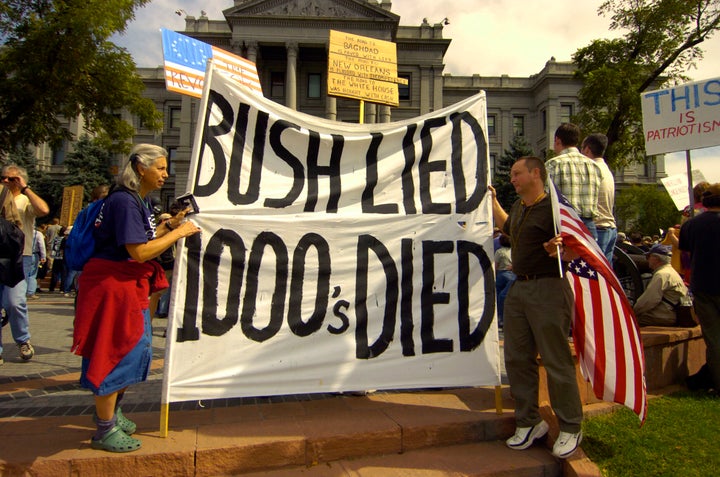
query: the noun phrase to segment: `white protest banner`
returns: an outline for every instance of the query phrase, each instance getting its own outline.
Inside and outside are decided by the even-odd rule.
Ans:
[[[404,122],[362,125],[330,121],[300,113],[248,92],[219,71],[209,69],[188,180],[201,212],[191,217],[203,231],[178,246],[167,338],[164,402],[230,397],[278,395],[373,389],[400,389],[500,384],[499,348],[495,314],[491,202],[487,193],[488,171],[485,94],[481,93],[451,107]]]
[[[667,89],[646,92],[641,94],[643,125],[647,155],[652,155],[720,145],[720,77],[701,81],[687,83]]]
[[[671,197],[678,210],[682,210],[689,204],[688,183],[687,173],[680,173],[660,179],[666,190]],[[700,170],[692,170],[692,180],[693,186],[705,180],[704,176]]]

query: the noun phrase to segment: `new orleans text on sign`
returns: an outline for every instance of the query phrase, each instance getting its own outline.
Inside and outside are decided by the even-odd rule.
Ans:
[[[397,66],[396,44],[372,38],[359,36],[331,30],[330,35],[330,44],[328,60],[328,95],[347,97],[396,106],[399,104],[397,83],[408,84],[406,79],[397,77]]]
[[[720,84],[720,78],[706,80],[684,84],[667,89],[648,92],[641,95],[644,131],[647,155],[651,155],[720,145]]]
[[[191,187],[202,213],[192,217],[204,232],[187,240],[178,253],[168,338],[170,401],[216,397],[285,394],[347,390],[495,384],[499,382],[497,334],[494,325],[495,305],[490,204],[486,199],[488,175],[484,93],[434,114],[398,123],[362,125],[329,121],[299,113],[245,91],[215,71],[209,86],[191,167]]]

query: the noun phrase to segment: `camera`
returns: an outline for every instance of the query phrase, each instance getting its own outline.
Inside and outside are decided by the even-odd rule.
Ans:
[[[176,203],[180,206],[181,210],[184,210],[190,207],[190,211],[186,215],[196,214],[196,213],[200,212],[194,197],[192,193],[186,193],[176,198]]]

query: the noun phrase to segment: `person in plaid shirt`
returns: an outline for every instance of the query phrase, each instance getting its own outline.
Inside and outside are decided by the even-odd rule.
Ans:
[[[598,200],[602,177],[602,172],[597,164],[592,160],[580,153],[578,147],[580,136],[580,129],[572,123],[562,123],[556,130],[554,138],[554,150],[557,155],[546,162],[546,167],[549,177],[574,208],[595,239],[598,238],[594,219],[598,214]]]

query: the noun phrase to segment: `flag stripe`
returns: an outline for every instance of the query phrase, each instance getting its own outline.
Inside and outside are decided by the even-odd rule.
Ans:
[[[606,389],[614,382],[614,387],[615,399],[621,402],[626,402],[628,393],[627,382],[627,372],[626,365],[627,361],[626,352],[626,346],[617,346],[618,343],[624,343],[624,332],[621,326],[612,326],[609,332],[612,332],[613,348],[615,352],[616,367],[612,373],[611,380],[606,381]],[[617,304],[618,295],[610,294],[607,298],[610,302],[612,324],[621,323],[620,313]]]
[[[173,91],[191,95],[196,97],[201,98],[204,81],[204,74],[200,75],[193,71],[182,67],[177,67],[173,64],[165,62],[164,70],[166,82],[166,87],[169,91]]]
[[[563,239],[563,245],[580,257],[569,264],[566,276],[575,294],[575,311],[573,319],[573,334],[575,347],[583,376],[591,383],[595,396],[602,400],[620,403],[633,410],[644,423],[648,407],[644,374],[645,365],[642,344],[632,308],[609,262],[573,208],[549,180],[549,186],[557,229]]]
[[[212,46],[214,64],[221,69],[232,74],[233,79],[247,86],[256,91],[262,93],[260,82],[255,64],[246,59],[228,52],[219,48]]]

